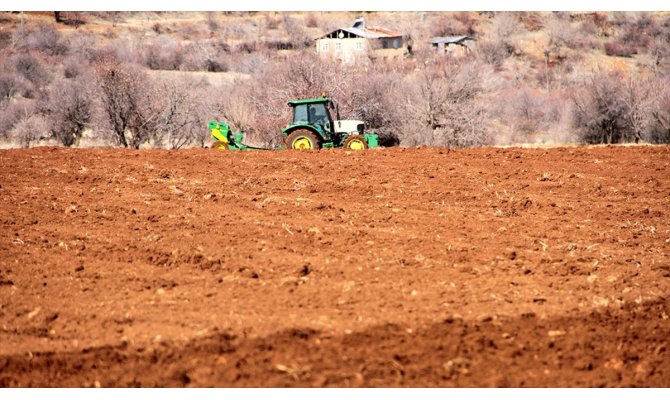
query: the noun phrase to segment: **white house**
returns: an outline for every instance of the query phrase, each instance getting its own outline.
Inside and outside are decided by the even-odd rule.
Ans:
[[[354,23],[353,27],[339,28],[321,37],[316,40],[316,50],[320,57],[339,60],[345,63],[352,63],[367,58],[374,60],[400,60],[404,55],[406,51],[404,40],[402,34],[384,28],[366,27],[364,20],[360,19]]]

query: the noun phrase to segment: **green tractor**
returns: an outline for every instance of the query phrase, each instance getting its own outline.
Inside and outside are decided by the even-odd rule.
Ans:
[[[373,133],[366,133],[364,129],[364,122],[356,120],[341,120],[339,116],[339,110],[332,100],[324,96],[319,98],[291,101],[287,104],[293,109],[293,121],[281,130],[284,137],[285,147],[276,147],[291,149],[315,149],[340,147],[353,150],[361,150],[369,148],[378,147],[378,135]],[[212,133],[212,137],[215,141],[212,147],[224,150],[237,150],[260,149],[242,144],[245,135],[241,133],[233,134],[227,124],[216,121],[211,121],[208,126]],[[337,120],[332,119],[330,111],[335,109]]]

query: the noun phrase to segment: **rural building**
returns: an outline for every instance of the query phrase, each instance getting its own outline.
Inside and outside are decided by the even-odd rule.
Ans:
[[[339,28],[321,37],[316,40],[316,50],[320,57],[333,59],[352,64],[358,60],[368,58],[372,60],[399,60],[403,58],[406,51],[404,40],[402,34],[387,29],[371,27],[366,27],[364,19],[358,19],[352,27]]]
[[[439,54],[449,54],[458,57],[468,55],[475,51],[476,47],[475,39],[467,36],[449,36],[447,37],[436,37],[431,40],[432,45]]]

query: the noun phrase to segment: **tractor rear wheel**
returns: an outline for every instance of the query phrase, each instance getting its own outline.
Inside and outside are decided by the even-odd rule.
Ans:
[[[363,150],[368,148],[368,145],[366,141],[364,136],[360,135],[351,135],[346,138],[343,144],[343,148],[350,150]]]
[[[210,147],[210,148],[218,150],[228,150],[228,146],[226,143],[216,140]]]
[[[297,129],[288,135],[286,139],[286,149],[309,150],[314,150],[320,148],[320,143],[318,137],[312,132],[306,129]]]

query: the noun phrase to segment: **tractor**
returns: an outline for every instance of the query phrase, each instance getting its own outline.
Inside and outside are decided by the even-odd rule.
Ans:
[[[325,96],[318,98],[291,101],[287,103],[292,109],[293,113],[292,122],[282,129],[285,146],[280,148],[303,150],[340,147],[352,150],[361,150],[378,146],[378,135],[374,133],[365,133],[364,122],[356,120],[341,120],[339,114],[339,107],[330,99]],[[224,150],[241,150],[262,149],[242,144],[244,133],[232,133],[228,125],[217,121],[210,121],[209,128],[215,141],[212,147]],[[330,111],[335,109],[337,120],[332,119]]]

